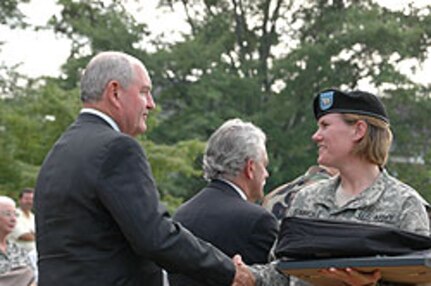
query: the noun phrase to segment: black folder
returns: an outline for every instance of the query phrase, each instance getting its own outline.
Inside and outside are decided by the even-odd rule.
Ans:
[[[277,269],[287,275],[292,275],[310,282],[314,285],[321,286],[342,286],[343,283],[323,277],[318,270],[332,267],[339,268],[344,268],[349,267],[362,272],[371,272],[377,269],[381,270],[382,280],[392,282],[413,284],[431,282],[431,251],[424,252],[416,252],[408,255],[392,256],[376,256],[352,258],[342,258],[320,259],[307,260],[289,259],[280,259],[276,264]]]

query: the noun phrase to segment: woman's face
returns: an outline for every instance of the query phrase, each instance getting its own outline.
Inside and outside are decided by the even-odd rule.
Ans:
[[[341,114],[335,113],[331,113],[321,117],[318,121],[318,130],[313,134],[312,139],[318,146],[318,157],[317,161],[318,163],[326,166],[338,168],[343,164],[349,161],[348,160],[355,143],[355,125],[348,125],[343,119]]]
[[[16,224],[17,220],[15,205],[11,203],[0,203],[0,235],[6,235],[12,232]]]

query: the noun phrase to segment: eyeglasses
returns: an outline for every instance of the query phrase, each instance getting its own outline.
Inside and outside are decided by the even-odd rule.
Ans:
[[[15,217],[19,217],[19,213],[15,211],[6,211],[2,210],[4,211],[0,211],[0,215],[6,217],[10,217],[14,216]]]

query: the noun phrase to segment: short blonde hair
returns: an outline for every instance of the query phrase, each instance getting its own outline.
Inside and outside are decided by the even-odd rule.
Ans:
[[[342,117],[345,122],[350,125],[355,124],[357,121],[362,120],[366,122],[368,127],[365,135],[359,143],[353,149],[354,154],[359,156],[383,168],[388,159],[390,147],[392,143],[393,135],[391,131],[389,123],[375,117],[347,113],[349,114],[342,114]]]

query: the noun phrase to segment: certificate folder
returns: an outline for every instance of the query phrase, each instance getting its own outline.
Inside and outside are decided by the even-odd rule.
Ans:
[[[375,256],[369,257],[347,258],[316,259],[310,260],[282,259],[277,262],[276,267],[282,272],[287,275],[292,275],[310,282],[314,285],[323,286],[341,286],[344,284],[331,279],[326,278],[319,273],[319,270],[332,267],[339,268],[344,268],[349,267],[364,272],[371,272],[377,269],[381,270],[382,280],[387,281],[412,284],[431,282],[431,251],[425,252],[417,252],[408,255],[394,256]]]

